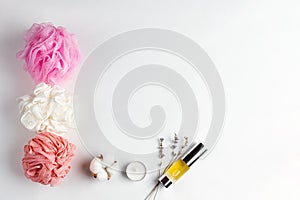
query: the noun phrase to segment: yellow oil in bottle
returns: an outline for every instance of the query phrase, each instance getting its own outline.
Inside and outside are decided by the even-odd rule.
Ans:
[[[183,156],[179,159],[174,162],[173,163],[166,171],[165,173],[161,175],[158,179],[158,182],[164,186],[166,188],[167,188],[182,177],[190,168],[207,150],[202,143],[195,143],[189,150],[185,152]]]
[[[172,164],[170,168],[168,169],[166,173],[169,178],[174,180],[176,181],[184,174],[189,170],[189,169],[188,165],[182,160],[180,159],[178,160]]]

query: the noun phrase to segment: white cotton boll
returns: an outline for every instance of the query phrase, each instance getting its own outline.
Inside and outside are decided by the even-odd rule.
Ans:
[[[90,170],[94,177],[98,180],[102,182],[104,181],[108,181],[109,180],[109,176],[108,176],[107,172],[102,164],[101,160],[98,158],[96,157],[91,161],[90,166]]]
[[[117,168],[118,164],[115,160],[111,166],[107,168],[107,170],[110,174],[112,176],[115,174],[116,170],[115,169]]]
[[[115,170],[114,170],[117,166],[118,165],[116,161],[115,160],[114,156],[111,154],[104,154],[103,158],[103,162],[102,163],[108,172],[111,176],[115,174]]]
[[[103,166],[100,159],[96,157],[91,161],[90,166],[89,168],[92,173],[95,174],[96,174],[101,171],[102,168],[103,170]]]
[[[100,168],[102,169],[96,174],[98,176],[95,178],[101,182],[108,181],[109,179],[109,175],[108,175],[106,170],[104,168]]]
[[[112,161],[112,163],[111,165],[107,165],[106,161],[107,163],[106,157],[104,157],[101,155],[100,157],[96,157],[90,162],[90,166],[89,168],[91,173],[94,177],[95,178],[102,182],[110,180],[110,179],[113,175],[115,171],[111,168],[116,167],[117,163],[116,161]]]

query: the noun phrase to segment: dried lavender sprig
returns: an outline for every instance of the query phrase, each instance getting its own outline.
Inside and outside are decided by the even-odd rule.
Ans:
[[[165,156],[164,152],[164,148],[163,144],[164,138],[159,138],[159,148],[158,146],[159,150],[159,160],[160,158],[159,162],[159,166],[160,168],[159,173],[160,175],[160,171],[163,163],[163,157]]]
[[[171,142],[172,140],[172,145],[170,147],[172,150],[172,155],[173,157],[168,164],[166,168],[166,170],[169,166],[171,164],[178,154],[179,153],[174,151],[176,150],[179,139],[177,133],[174,133],[173,141],[172,139]]]
[[[172,156],[176,156],[176,152],[175,151],[177,147],[177,144],[179,140],[177,133],[174,133],[174,136],[172,141],[171,139],[172,145],[170,145],[170,147],[172,150]]]
[[[181,148],[179,152],[178,151],[178,156],[179,156],[183,153],[184,149],[188,146],[189,140],[188,142],[188,137],[184,137],[184,143],[182,147],[181,145]]]

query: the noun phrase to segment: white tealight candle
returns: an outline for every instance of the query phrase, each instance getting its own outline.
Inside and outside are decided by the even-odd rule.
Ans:
[[[146,168],[144,164],[138,161],[134,161],[134,162],[129,163],[126,168],[126,173],[128,178],[133,181],[141,181],[146,175]]]

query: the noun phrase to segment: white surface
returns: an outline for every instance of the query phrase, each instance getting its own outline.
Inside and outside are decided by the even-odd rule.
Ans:
[[[197,42],[205,49],[216,65],[223,80],[227,97],[227,118],[222,138],[211,155],[199,163],[174,187],[160,193],[158,199],[200,199],[215,200],[266,199],[279,200],[283,199],[300,200],[300,150],[299,146],[300,136],[300,95],[299,91],[300,81],[299,55],[300,49],[300,2],[295,0],[279,1],[264,0],[256,1],[251,0],[240,1],[236,0],[222,1],[176,1],[172,0],[162,1],[84,1],[57,1],[2,1],[0,5],[0,81],[1,111],[0,115],[1,131],[1,180],[0,199],[58,199],[62,198],[83,199],[143,199],[150,189],[152,178],[148,176],[142,182],[134,183],[123,177],[114,177],[109,183],[101,184],[88,175],[88,165],[91,158],[82,146],[76,133],[67,136],[77,146],[77,154],[71,171],[60,187],[52,188],[33,183],[22,176],[21,161],[23,154],[23,145],[34,135],[25,131],[18,120],[18,109],[15,99],[19,96],[29,93],[33,90],[34,84],[22,68],[22,64],[15,59],[15,53],[23,47],[22,34],[33,22],[51,21],[57,25],[63,25],[76,34],[84,58],[99,44],[113,35],[129,30],[146,27],[167,28],[184,34]],[[72,89],[74,80],[64,85]]]

